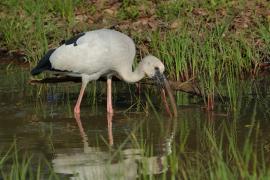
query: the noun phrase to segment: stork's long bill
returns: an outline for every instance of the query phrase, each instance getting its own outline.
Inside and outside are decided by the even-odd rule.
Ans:
[[[160,73],[159,69],[157,68],[156,67],[155,72],[156,70],[154,78],[155,79],[157,84],[162,88],[162,91],[166,91],[169,97],[170,102],[173,112],[173,116],[176,117],[177,117],[177,109],[175,101],[173,96],[172,91],[170,87],[169,83],[163,73]],[[165,99],[164,99],[165,101],[167,100]]]

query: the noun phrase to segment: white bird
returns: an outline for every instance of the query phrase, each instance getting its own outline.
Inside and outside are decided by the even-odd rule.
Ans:
[[[113,75],[115,75],[126,82],[131,83],[137,82],[147,75],[149,78],[154,78],[160,82],[165,83],[164,87],[168,87],[167,79],[162,75],[165,69],[163,63],[157,58],[151,55],[144,57],[140,62],[135,70],[132,70],[132,66],[135,55],[135,44],[131,38],[124,34],[114,30],[102,29],[82,33],[66,41],[58,48],[49,50],[36,66],[31,72],[32,75],[36,75],[44,71],[62,72],[69,76],[82,77],[82,85],[78,99],[74,109],[74,114],[79,114],[81,101],[86,87],[89,81],[97,80],[102,76],[107,76],[107,112],[113,114],[111,88],[111,79]],[[176,107],[170,92],[168,93],[173,107],[174,115],[176,111]]]

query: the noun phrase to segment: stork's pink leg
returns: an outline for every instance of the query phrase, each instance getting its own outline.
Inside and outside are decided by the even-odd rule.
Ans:
[[[80,106],[82,99],[82,98],[84,94],[85,89],[87,84],[86,82],[82,82],[82,84],[79,96],[76,104],[74,108],[74,112],[75,114],[79,114],[80,112]]]
[[[111,86],[112,82],[111,78],[108,78],[107,81],[107,112],[113,114],[112,101],[112,91]]]

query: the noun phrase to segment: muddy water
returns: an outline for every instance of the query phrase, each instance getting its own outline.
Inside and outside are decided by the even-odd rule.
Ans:
[[[269,120],[270,112],[268,108],[270,104],[266,83],[258,81],[255,87],[248,90],[239,103],[239,107],[236,113],[228,113],[225,106],[220,106],[213,112],[206,112],[201,102],[187,101],[180,101],[183,95],[179,95],[180,103],[178,110],[178,119],[170,119],[155,99],[157,95],[150,96],[157,111],[153,111],[150,106],[146,106],[146,101],[142,97],[141,103],[143,107],[138,110],[134,107],[127,112],[126,111],[136,100],[129,94],[134,94],[135,88],[126,87],[124,83],[120,85],[122,90],[116,95],[114,104],[116,112],[113,116],[107,116],[106,111],[104,83],[99,85],[96,104],[91,105],[86,96],[82,105],[81,116],[73,117],[72,108],[75,103],[80,84],[66,83],[58,85],[29,85],[29,69],[14,66],[0,65],[0,115],[0,143],[1,151],[5,152],[15,140],[20,153],[29,152],[36,157],[41,156],[46,158],[51,164],[55,172],[63,177],[75,177],[83,179],[105,179],[109,177],[113,179],[135,179],[143,174],[152,175],[160,175],[168,172],[170,168],[165,158],[173,151],[172,146],[183,143],[187,152],[200,151],[199,142],[202,141],[199,131],[205,127],[213,126],[218,132],[223,123],[233,124],[235,131],[240,142],[245,139],[248,131],[255,121],[261,121],[261,128],[260,141],[267,149],[269,140],[267,134],[270,124]],[[144,171],[140,170],[144,163]],[[43,95],[39,97],[41,91]]]

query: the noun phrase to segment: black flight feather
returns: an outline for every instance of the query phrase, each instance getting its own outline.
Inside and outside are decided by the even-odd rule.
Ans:
[[[72,45],[77,46],[77,41],[81,36],[85,35],[85,33],[81,33],[67,40],[62,40],[60,43],[60,45],[64,45],[63,44],[67,45],[74,44]]]
[[[35,68],[31,70],[31,74],[34,75],[40,74],[42,72],[46,70],[51,70],[52,68],[51,64],[49,60],[50,57],[55,50],[56,49],[50,49],[41,59],[38,63],[36,67]]]

